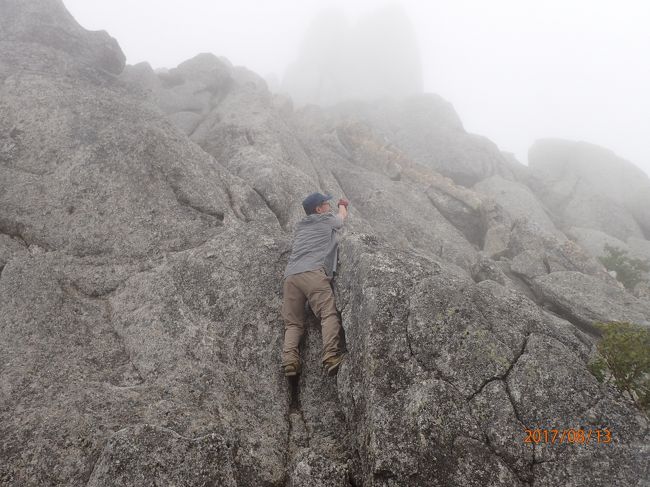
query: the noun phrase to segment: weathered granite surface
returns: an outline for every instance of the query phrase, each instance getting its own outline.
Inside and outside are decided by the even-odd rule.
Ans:
[[[650,205],[650,179],[642,170],[606,149],[592,144],[556,139],[544,139],[536,142],[529,151],[529,165],[537,180],[532,189],[550,209],[560,215],[565,227],[584,227],[602,231],[624,241],[629,237],[650,238],[650,229],[647,209]]]
[[[643,485],[650,476],[647,455],[650,433],[647,419],[609,386],[599,384],[586,368],[595,340],[585,323],[597,319],[650,319],[647,305],[624,291],[576,243],[546,234],[534,221],[524,223],[500,204],[444,177],[462,173],[464,183],[501,173],[501,163],[488,142],[474,143],[458,128],[445,141],[447,154],[463,154],[458,173],[427,163],[425,138],[435,117],[404,126],[404,141],[412,128],[417,145],[400,145],[360,112],[352,120],[312,107],[294,113],[290,101],[270,94],[259,76],[213,55],[200,55],[165,74],[134,66],[118,77],[124,58],[108,35],[87,32],[75,23],[58,0],[0,0],[0,259],[0,484],[12,486],[70,485],[389,486]],[[353,201],[340,248],[339,272],[334,286],[349,352],[337,377],[327,377],[319,367],[320,333],[318,320],[310,313],[303,348],[303,373],[295,384],[286,382],[279,363],[284,328],[280,314],[282,277],[302,196],[318,189]],[[525,428],[578,428],[611,428],[612,445],[527,445]]]

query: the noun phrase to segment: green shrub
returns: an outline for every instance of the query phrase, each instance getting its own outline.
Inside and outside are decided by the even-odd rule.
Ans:
[[[639,325],[625,322],[613,322],[609,323],[596,323],[595,326],[604,334],[597,347],[600,356],[589,365],[591,371],[599,381],[612,381],[621,392],[628,395],[646,415],[650,416],[650,330]]]
[[[627,251],[620,248],[605,244],[604,248],[607,253],[605,256],[598,257],[600,261],[608,271],[615,271],[617,279],[628,289],[632,290],[640,282],[644,280],[644,273],[650,272],[650,260],[633,258],[627,256]]]

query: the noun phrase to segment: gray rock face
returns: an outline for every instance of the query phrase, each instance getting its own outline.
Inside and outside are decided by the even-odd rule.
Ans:
[[[586,143],[550,139],[538,141],[531,148],[529,154],[529,165],[541,183],[539,187],[533,188],[545,204],[563,218],[565,226],[584,227],[602,231],[624,241],[629,237],[646,238],[650,235],[646,214],[650,201],[650,181],[643,171],[606,149]]]
[[[15,48],[23,47],[23,43],[36,43],[42,46],[74,56],[78,62],[116,74],[121,72],[125,64],[125,57],[116,41],[104,31],[90,32],[79,26],[66,9],[61,0],[31,0],[27,2],[20,0],[1,0],[0,5],[0,10],[3,14],[0,18],[0,29],[4,42],[16,42]],[[21,50],[20,57],[26,58],[25,52]]]
[[[570,237],[590,254],[596,258],[602,257],[608,255],[605,246],[608,245],[626,252],[627,257],[633,259],[637,259],[650,262],[650,241],[633,237],[630,237],[626,243],[601,231],[591,229],[576,227],[572,227],[569,232]],[[633,294],[637,297],[649,299],[648,289],[650,291],[650,272],[642,272],[641,276],[645,280],[637,284]]]
[[[338,283],[349,354],[338,377],[339,392],[361,455],[362,485],[522,485],[532,482],[544,485],[559,481],[582,486],[584,479],[568,479],[567,471],[578,471],[616,483],[625,478],[634,485],[641,477],[630,462],[613,475],[595,466],[606,459],[610,451],[567,447],[528,448],[523,442],[524,428],[546,428],[560,421],[569,424],[598,424],[605,416],[622,414],[625,405],[599,399],[600,387],[585,366],[591,342],[568,322],[540,314],[536,306],[522,295],[488,280],[478,286],[440,266],[409,253],[385,248],[365,236],[349,237],[343,251],[345,266]],[[637,431],[631,423],[620,438],[625,447],[616,454],[635,456],[635,441],[647,442],[647,428]],[[563,464],[557,469],[546,469],[543,460]],[[637,415],[633,422],[643,426],[646,421]],[[559,361],[548,362],[549,349]],[[590,474],[586,471],[587,464],[596,470]]]
[[[566,238],[561,239],[543,230],[527,219],[518,219],[513,222],[509,232],[499,221],[492,224],[485,235],[493,240],[486,242],[486,249],[496,245],[497,235],[503,235],[503,248],[497,253],[501,259],[496,268],[488,260],[475,268],[473,275],[476,280],[492,279],[508,287],[522,292],[541,306],[552,309],[583,329],[594,333],[593,321],[630,321],[646,324],[649,307],[644,302],[642,289],[634,295],[628,293],[616,279],[610,275],[599,261],[574,242]]]
[[[254,287],[277,288],[282,263],[277,261],[283,239],[274,216],[257,193],[185,137],[111,75],[87,64],[85,38],[79,37],[78,56],[23,39],[0,42],[0,65],[4,82],[0,88],[0,147],[4,148],[0,170],[0,220],[2,267],[0,278],[1,433],[0,482],[5,485],[71,485],[116,483],[141,486],[143,477],[157,482],[195,484],[197,472],[206,467],[206,479],[233,481],[226,468],[235,468],[239,485],[275,483],[284,477],[287,396],[276,364],[263,365],[279,353],[278,335],[264,339],[264,308],[255,295],[234,296],[247,288],[208,287],[209,278],[224,283],[230,272]],[[251,377],[251,386],[238,387],[236,379],[248,360],[276,373],[269,374],[274,406],[264,408],[245,395],[265,390],[261,377]],[[244,220],[259,228],[248,238],[259,243],[255,256],[240,252],[245,235],[237,230]],[[269,351],[258,360],[247,352],[245,335],[255,336],[258,344],[267,340]],[[277,249],[268,272],[250,266],[269,248]],[[204,462],[218,450],[230,456],[221,466]],[[269,305],[276,323],[279,298],[271,292]],[[245,423],[261,428],[267,422],[266,434],[246,432]],[[182,449],[196,454],[194,460],[182,460]],[[249,309],[243,313],[232,306],[236,301]],[[58,13],[59,2],[51,2],[52,15]],[[254,282],[271,274],[269,283]],[[257,414],[267,415],[268,421],[255,419]],[[223,262],[229,246],[234,253]],[[207,241],[215,244],[211,256]],[[44,5],[43,18],[51,13]],[[161,452],[150,451],[155,443]]]
[[[213,55],[205,53],[195,57],[166,72],[156,72],[146,63],[126,67],[121,79],[146,89],[155,102],[166,114],[171,115],[185,114],[185,119],[190,114],[194,114],[201,121],[210,109],[210,102],[216,97],[223,97],[227,91],[232,79],[231,73],[232,69],[227,63]],[[191,135],[197,123],[186,134]]]
[[[581,227],[571,227],[568,232],[568,236],[571,238],[591,255],[595,258],[606,255],[605,249],[605,245],[609,245],[615,247],[628,251],[630,251],[626,243],[599,230]]]
[[[86,65],[84,37],[78,37],[80,59],[62,51],[27,42],[5,41],[0,49],[0,75],[6,80],[0,88],[0,141],[3,176],[0,180],[0,200],[3,210],[0,220],[0,231],[48,250],[59,250],[79,256],[89,255],[142,256],[165,250],[177,250],[198,244],[221,230],[225,221],[237,217],[229,202],[251,216],[264,206],[262,199],[162,119],[157,112],[140,103],[134,94],[105,72],[91,69]],[[60,71],[68,67],[71,78],[62,77]],[[20,62],[15,62],[15,50],[23,53]],[[41,55],[45,49],[49,58]],[[226,181],[234,183],[231,189]],[[44,59],[52,64],[43,65]]]
[[[642,260],[646,259],[650,260],[650,242],[649,240],[630,237],[627,242],[629,251],[631,257],[637,258]]]
[[[636,189],[626,198],[626,207],[630,212],[636,221],[642,228],[646,240],[650,240],[650,213],[647,208],[650,207],[650,185],[642,185],[642,187]]]
[[[559,238],[552,234],[547,233],[533,222],[519,219],[515,221],[511,231],[508,249],[508,255],[512,257],[513,264],[517,263],[540,270],[533,270],[527,271],[522,268],[519,273],[528,278],[557,271],[577,271],[584,274],[595,276],[602,280],[613,282],[601,263],[590,256],[579,246],[565,237]]]
[[[410,157],[414,162],[433,169],[450,178],[457,184],[470,187],[482,179],[498,174],[510,179],[514,177],[504,157],[493,142],[486,138],[466,132],[458,116],[450,103],[433,94],[424,94],[406,98],[400,101],[385,100],[373,104],[351,103],[339,105],[335,108],[336,112],[346,116],[352,115],[370,123],[389,141]]]
[[[94,467],[87,485],[93,487],[108,485],[124,486],[139,485],[153,485],[151,473],[154,472],[156,482],[172,484],[180,481],[183,485],[202,484],[213,484],[225,486],[238,486],[235,471],[232,467],[234,460],[232,444],[213,434],[193,439],[183,437],[171,430],[155,426],[143,424],[132,428],[126,428],[115,433],[111,438]]]
[[[129,84],[147,90],[150,101],[164,112],[200,146],[224,165],[229,171],[247,181],[276,217],[278,224],[285,230],[305,213],[300,203],[304,195],[314,190],[313,181],[319,181],[318,173],[299,141],[292,133],[292,129],[281,115],[281,110],[275,108],[273,98],[262,79],[244,68],[235,68],[213,55],[203,54],[181,64],[161,77],[145,65],[127,69],[123,77]]]
[[[302,113],[295,116],[278,107],[264,85],[238,81],[234,71],[230,70],[228,81],[218,81],[215,98],[197,108],[199,121],[191,136],[200,146],[248,182],[262,197],[276,216],[281,227],[288,231],[304,212],[299,201],[318,184],[325,191],[337,190],[357,202],[353,211],[359,211],[364,223],[370,223],[377,233],[398,245],[410,245],[453,262],[468,271],[475,261],[475,248],[465,239],[478,223],[478,197],[475,201],[456,209],[445,201],[462,202],[461,191],[448,189],[454,184],[442,183],[440,174],[434,181],[435,186],[415,193],[410,185],[422,175],[414,170],[414,164],[398,150],[386,148],[377,135],[356,125],[344,124],[324,113]],[[186,89],[187,79],[178,77],[178,83],[170,88],[149,81],[140,74],[142,66],[127,70],[126,76],[141,87],[151,89],[152,101],[157,103],[167,97],[167,93]],[[202,55],[171,70],[169,74],[180,72],[183,65],[200,66],[209,73],[193,78],[191,92],[202,92],[201,86],[207,86],[217,70],[210,67],[215,63],[228,70],[217,58]],[[186,111],[170,113],[169,119],[183,127]],[[462,233],[447,220],[469,221]],[[159,107],[169,114],[167,101]],[[358,224],[359,230],[368,230],[368,225]],[[452,215],[453,211],[465,213],[457,218]],[[179,104],[178,109],[185,110],[185,106]]]
[[[523,184],[513,181],[507,180],[499,176],[491,176],[474,185],[473,189],[479,192],[490,196],[502,207],[507,211],[513,219],[529,219],[545,231],[556,235],[563,239],[563,234],[557,230],[549,215],[547,210],[543,207],[528,187]]]
[[[52,18],[63,32],[80,32],[65,49],[15,37],[0,40],[0,432],[0,484],[11,486],[71,485],[390,486],[640,485],[650,474],[644,452],[650,441],[649,421],[609,386],[598,383],[585,366],[593,350],[592,338],[566,320],[649,318],[645,305],[609,283],[589,261],[558,239],[512,219],[503,207],[486,208],[478,193],[459,187],[396,147],[386,147],[379,130],[355,131],[331,114],[314,109],[294,114],[288,101],[271,96],[259,76],[205,54],[163,74],[140,64],[117,78],[89,53],[113,49],[109,38],[104,47],[78,29],[59,2],[0,2],[26,33]],[[284,330],[280,313],[282,276],[290,248],[290,230],[301,214],[300,199],[315,189],[348,196],[353,202],[340,247],[339,272],[334,285],[348,352],[337,377],[327,377],[319,366],[321,341],[319,321],[309,312],[303,346],[304,371],[297,382],[287,384],[279,364]],[[604,428],[612,430],[614,445],[526,445],[525,428]],[[480,249],[485,231],[503,223],[506,246],[500,262]],[[547,296],[558,317],[514,289],[519,284],[536,299]],[[610,299],[602,303],[585,302],[594,290]],[[514,258],[531,252],[532,271]],[[194,127],[191,139],[170,122]],[[167,94],[174,103],[159,104]]]
[[[627,321],[650,326],[650,303],[638,299],[626,292],[622,287],[605,282],[592,276],[572,271],[560,271],[533,278],[533,285],[539,294],[552,303],[568,316],[572,316],[576,321],[588,327],[595,321]]]
[[[411,187],[406,183],[389,181],[387,178],[348,169],[341,169],[334,173],[337,177],[345,194],[355,201],[357,210],[365,220],[370,223],[377,233],[399,246],[419,249],[428,254],[438,255],[441,259],[451,262],[468,271],[476,260],[476,251],[456,228],[448,222],[424,194],[411,192]]]
[[[616,279],[609,274],[596,257],[604,254],[602,248],[605,243],[615,244],[618,240],[600,231],[573,227],[570,233],[575,242],[568,239],[545,218],[546,214],[531,193],[519,184],[493,177],[475,185],[476,189],[489,197],[484,203],[487,230],[484,237],[483,252],[489,257],[503,259],[495,265],[490,259],[481,259],[471,271],[476,282],[490,279],[523,293],[541,306],[551,309],[561,314],[583,329],[594,333],[593,321],[631,321],[647,323],[646,289],[643,284],[629,294]],[[646,240],[630,238],[636,245],[636,255],[644,253]],[[517,203],[522,200],[527,201],[529,206],[523,210]],[[623,249],[628,250],[627,244],[622,244]]]

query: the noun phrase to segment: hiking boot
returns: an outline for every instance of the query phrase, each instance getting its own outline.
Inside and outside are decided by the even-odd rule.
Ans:
[[[333,376],[337,374],[340,365],[343,360],[344,356],[342,355],[337,355],[328,358],[324,361],[324,365],[326,369],[329,376]]]
[[[298,363],[289,363],[291,364],[284,365],[284,372],[286,377],[292,377],[296,376],[300,374],[300,364]]]

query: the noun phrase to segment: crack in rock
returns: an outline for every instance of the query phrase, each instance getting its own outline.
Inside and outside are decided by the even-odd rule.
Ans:
[[[534,301],[538,306],[552,312],[556,315],[569,322],[579,330],[591,336],[599,337],[599,332],[595,327],[576,316],[571,311],[571,309],[562,307],[555,303],[548,301],[547,297],[541,294],[537,288],[526,275],[511,270],[512,275],[518,278],[525,285],[535,298]],[[544,260],[545,265],[548,265],[547,259]],[[550,274],[550,267],[547,268]]]
[[[476,391],[466,398],[468,402],[472,400],[475,396],[482,392],[485,387],[488,384],[496,380],[501,380],[505,382],[507,381],[507,378],[510,372],[524,353],[527,345],[530,334],[525,336],[520,350],[510,364],[507,370],[502,374],[495,376],[489,378],[484,381]]]
[[[0,233],[8,236],[13,239],[17,240],[20,244],[27,248],[33,245],[37,245],[46,251],[46,252],[55,251],[56,249],[36,238],[27,238],[25,235],[25,228],[24,224],[16,222],[12,222],[5,219],[0,219]]]

